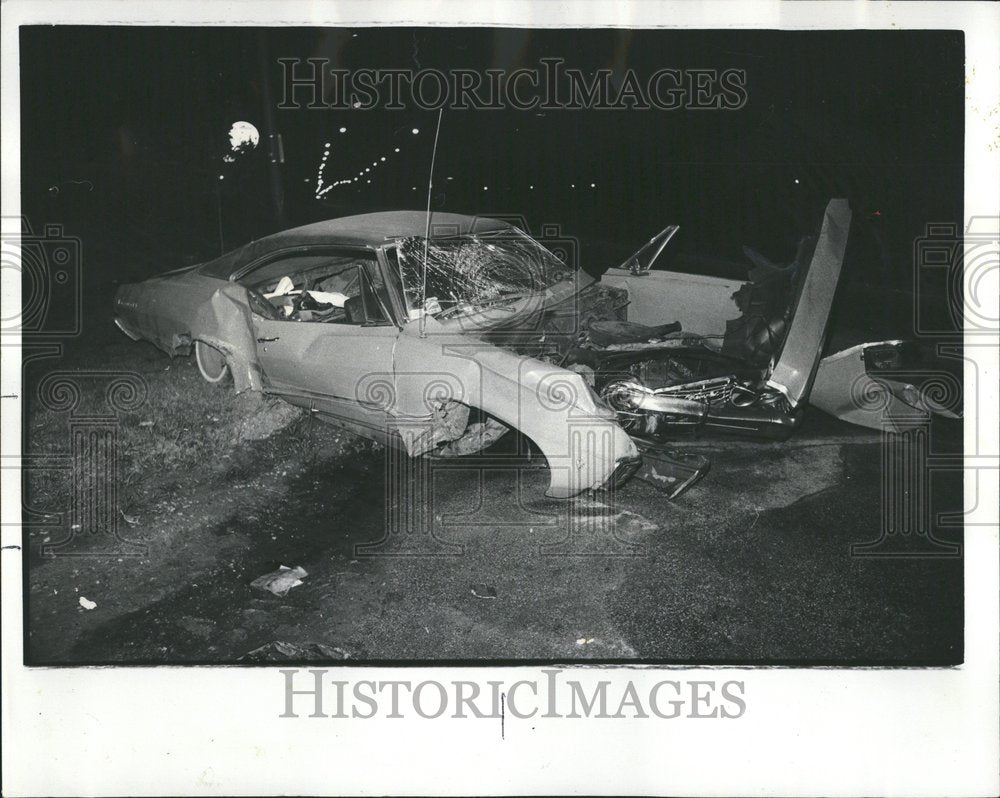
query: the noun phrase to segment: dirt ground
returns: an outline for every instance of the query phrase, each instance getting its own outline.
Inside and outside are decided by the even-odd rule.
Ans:
[[[690,441],[679,445],[709,456],[713,467],[705,479],[674,503],[647,484],[633,480],[617,493],[560,503],[543,497],[548,475],[543,459],[516,453],[513,442],[488,457],[433,469],[430,502],[408,535],[390,534],[380,547],[388,519],[400,517],[396,498],[387,489],[387,457],[383,448],[276,403],[245,406],[228,391],[201,382],[192,359],[169,359],[149,346],[109,335],[98,351],[77,349],[27,367],[29,393],[54,369],[75,372],[83,395],[79,407],[101,404],[106,386],[85,372],[130,371],[140,374],[148,392],[142,406],[117,415],[117,533],[69,528],[72,468],[44,467],[69,451],[71,414],[32,400],[25,427],[28,450],[41,466],[26,473],[30,513],[25,537],[26,659],[30,664],[323,661],[638,661],[680,663],[955,664],[963,660],[962,558],[895,545],[894,552],[929,556],[853,556],[851,546],[879,540],[881,527],[881,437],[811,410],[796,437],[784,443]],[[304,568],[303,582],[281,597],[251,586],[253,580],[282,566]],[[960,475],[945,474],[932,480],[933,512],[960,509]],[[936,447],[958,446],[960,425],[935,429]],[[956,533],[938,529],[936,535],[957,541]]]

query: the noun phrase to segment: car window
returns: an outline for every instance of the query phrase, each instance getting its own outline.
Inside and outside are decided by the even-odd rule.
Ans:
[[[353,324],[380,323],[388,321],[380,302],[363,304],[358,267],[363,268],[380,301],[384,295],[384,285],[374,257],[366,253],[308,252],[279,257],[260,265],[238,279],[239,283],[248,288],[256,301],[255,312],[266,318],[296,321]],[[261,300],[274,308],[274,315],[269,315],[260,309]]]

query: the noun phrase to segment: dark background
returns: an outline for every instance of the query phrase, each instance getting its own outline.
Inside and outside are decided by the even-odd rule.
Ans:
[[[674,504],[635,480],[614,501],[644,523],[648,557],[566,560],[538,555],[538,536],[512,498],[513,483],[457,471],[435,497],[435,508],[480,508],[491,526],[470,526],[467,556],[453,559],[354,558],[353,544],[379,539],[386,488],[385,454],[329,427],[301,420],[255,444],[244,440],[240,398],[202,382],[193,364],[132,343],[111,322],[114,285],[201,260],[282,227],[359,212],[424,206],[436,111],[276,110],[282,75],[277,59],[319,57],[340,68],[539,68],[539,58],[561,57],[570,69],[633,68],[641,79],[662,68],[746,69],[747,104],[738,111],[444,111],[432,207],[457,212],[524,216],[536,235],[546,223],[579,240],[580,263],[593,273],[619,263],[668,223],[682,225],[669,266],[742,278],[748,265],[739,248],[748,243],[776,261],[791,259],[800,234],[813,232],[830,197],[848,197],[855,213],[828,350],[913,334],[914,243],[929,223],[961,224],[962,217],[964,58],[961,32],[851,32],[370,29],[118,28],[32,27],[21,33],[22,205],[36,233],[53,224],[82,241],[83,332],[34,355],[24,379],[26,455],[67,452],[67,414],[36,401],[42,374],[65,368],[78,381],[106,373],[139,374],[150,389],[147,403],[121,419],[118,496],[124,535],[150,544],[149,559],[127,558],[110,569],[104,557],[37,557],[56,522],[25,521],[26,650],[32,663],[233,661],[274,640],[342,646],[355,660],[413,661],[452,658],[699,662],[951,665],[963,661],[962,560],[958,557],[854,557],[849,546],[878,539],[884,503],[883,439],[809,409],[798,437],[782,444],[705,441],[700,448],[713,462],[711,475]],[[284,221],[274,216],[266,148],[224,165],[231,123],[246,119],[266,134],[265,75],[273,86],[274,125],[284,139]],[[37,468],[25,490],[31,508],[64,508],[80,472]],[[261,600],[249,583],[282,563],[304,566],[310,578],[282,601]],[[398,146],[400,153],[368,183],[335,188],[317,202],[314,180],[328,140],[327,181],[351,175]],[[961,470],[931,475],[930,515],[961,512]],[[73,314],[71,274],[39,315],[54,328]],[[961,453],[961,422],[936,430],[931,452]],[[918,298],[948,320],[948,291],[925,291]],[[497,601],[480,601],[469,588],[480,583],[496,588]],[[100,604],[85,612],[67,585]],[[87,402],[105,402],[105,390],[92,381]],[[891,539],[927,543],[920,533]],[[530,473],[543,488],[544,466]],[[77,539],[96,547],[102,535]]]
[[[642,80],[663,67],[745,69],[748,103],[736,111],[673,110],[543,111],[445,109],[437,160],[433,208],[475,214],[520,214],[538,235],[542,224],[559,224],[563,234],[579,239],[581,264],[594,273],[617,264],[666,224],[679,223],[680,266],[740,278],[746,265],[739,246],[748,243],[775,260],[791,260],[798,237],[814,228],[829,197],[847,196],[856,219],[846,268],[849,281],[905,289],[912,281],[912,243],[928,223],[962,220],[964,50],[961,31],[654,31],[389,28],[385,29],[36,27],[21,28],[23,209],[36,230],[54,222],[84,242],[83,290],[105,295],[114,284],[201,260],[282,227],[365,211],[424,207],[436,112],[417,110],[275,110],[273,123],[284,139],[284,220],[272,214],[265,145],[233,165],[223,164],[231,122],[246,119],[266,133],[264,73],[269,72],[276,107],[284,75],[276,59],[320,57],[341,68],[540,68],[539,58],[563,57],[567,68],[633,68]],[[315,200],[315,175],[327,140],[335,144],[326,168],[327,182],[352,174],[398,146],[402,152],[368,184],[341,186]]]

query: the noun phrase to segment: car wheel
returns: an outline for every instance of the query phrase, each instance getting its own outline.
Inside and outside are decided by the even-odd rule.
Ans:
[[[225,357],[220,351],[200,341],[195,341],[195,357],[200,374],[207,382],[215,384],[221,382],[229,372]]]

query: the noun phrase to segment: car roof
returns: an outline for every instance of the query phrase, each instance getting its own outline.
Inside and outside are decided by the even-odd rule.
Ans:
[[[330,219],[286,230],[251,242],[202,265],[199,270],[204,274],[226,279],[239,268],[271,252],[290,247],[321,243],[337,244],[361,247],[381,246],[388,239],[413,236],[424,236],[427,228],[427,211],[411,211],[378,212]],[[431,214],[431,238],[509,229],[510,225],[502,221],[486,217],[439,212]]]

